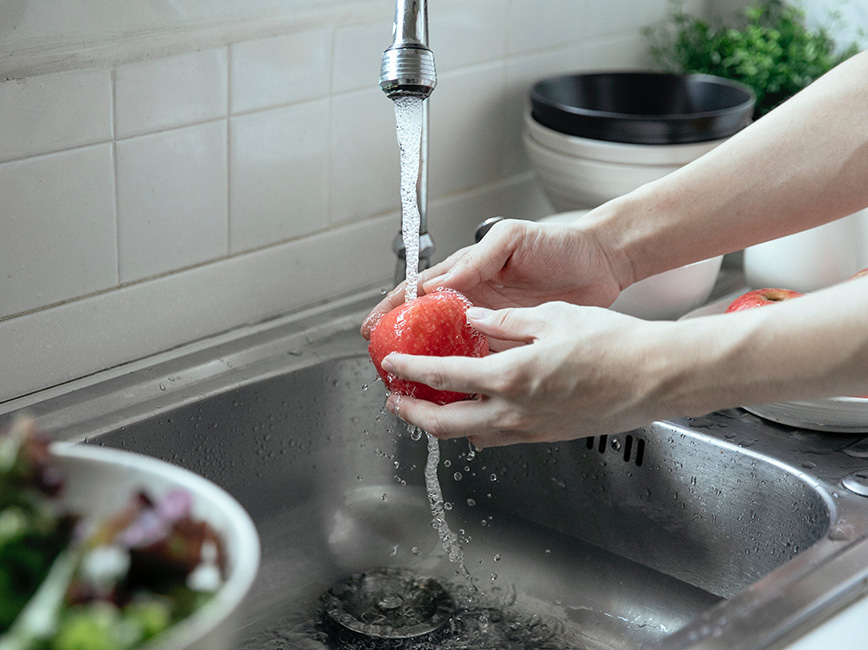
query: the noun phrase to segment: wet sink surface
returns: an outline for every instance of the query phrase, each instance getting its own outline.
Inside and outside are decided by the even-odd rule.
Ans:
[[[619,649],[652,648],[762,648],[781,643],[859,593],[857,565],[864,571],[865,499],[840,488],[840,479],[866,464],[863,458],[842,451],[860,438],[802,432],[768,425],[743,411],[731,410],[696,420],[657,423],[630,433],[550,445],[522,445],[470,454],[466,441],[441,442],[440,476],[452,529],[459,532],[479,604],[495,607],[523,629],[537,627],[538,637],[511,635],[459,647]],[[447,558],[432,527],[423,474],[427,446],[383,409],[384,395],[354,327],[357,305],[350,305],[327,327],[320,326],[327,313],[297,320],[175,359],[29,406],[49,426],[74,439],[146,453],[192,469],[229,490],[253,516],[263,541],[263,558],[242,636],[244,649],[323,648],[323,632],[316,624],[321,597],[338,579],[382,567],[397,567],[438,579],[460,600],[467,585]],[[228,361],[218,372],[208,364],[218,355]],[[178,390],[154,389],[176,377]]]

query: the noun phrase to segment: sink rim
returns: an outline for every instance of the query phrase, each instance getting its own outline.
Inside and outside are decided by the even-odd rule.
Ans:
[[[35,415],[46,430],[63,431],[56,440],[70,444],[93,438],[159,410],[167,411],[248,384],[331,360],[364,355],[364,342],[356,332],[362,319],[381,296],[375,290],[244,327],[117,368],[0,404],[0,420],[24,409]],[[756,431],[778,432],[778,436],[762,436],[749,448],[741,447],[738,453],[774,464],[803,481],[821,495],[830,511],[830,530],[842,524],[862,523],[851,539],[831,540],[829,534],[760,580],[696,617],[691,623],[653,646],[665,650],[685,650],[692,648],[755,650],[782,647],[868,592],[868,501],[851,493],[839,483],[851,470],[864,468],[864,460],[836,451],[836,474],[821,462],[809,470],[798,466],[792,445],[782,450],[771,450],[773,440],[779,443],[784,428],[760,422]],[[659,424],[729,449],[740,445],[708,430],[691,428],[691,417]],[[724,418],[725,414],[710,414],[707,419]]]

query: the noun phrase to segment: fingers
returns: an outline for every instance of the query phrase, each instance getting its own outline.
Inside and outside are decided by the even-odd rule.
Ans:
[[[490,339],[501,341],[510,341],[520,343],[530,343],[544,333],[548,325],[548,319],[544,318],[544,308],[508,308],[495,311],[478,307],[471,307],[466,311],[468,323]]]
[[[408,424],[419,427],[439,439],[449,439],[465,437],[478,449],[538,441],[538,436],[528,431],[492,428],[492,423],[497,421],[499,409],[492,401],[484,397],[444,405],[440,405],[406,396],[393,395],[387,401],[386,406],[395,415]]]
[[[516,221],[505,220],[494,225],[484,239],[477,244],[460,250],[432,270],[423,284],[425,291],[429,292],[441,287],[450,287],[464,294],[481,283],[488,280],[502,270],[514,247],[517,234],[520,227]]]
[[[402,378],[427,385],[437,390],[474,394],[487,392],[489,387],[485,379],[491,374],[488,368],[487,358],[475,358],[458,356],[450,357],[436,357],[391,353],[382,360],[382,369],[389,373],[393,373]]]
[[[481,398],[456,402],[445,405],[439,405],[423,400],[401,395],[391,395],[386,402],[387,408],[404,422],[421,428],[439,439],[448,439],[473,435],[488,434],[485,438],[486,441],[493,432],[488,422],[493,416],[492,409],[485,398]]]

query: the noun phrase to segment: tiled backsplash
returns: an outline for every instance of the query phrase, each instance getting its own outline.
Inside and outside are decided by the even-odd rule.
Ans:
[[[385,0],[342,12],[340,1],[318,22],[295,26],[283,17],[284,33],[251,39],[247,26],[242,40],[198,41],[193,32],[186,52],[116,64],[104,62],[0,82],[0,338],[0,402],[233,327],[376,284],[387,285],[395,262],[389,248],[398,227],[398,159],[392,105],[376,86],[380,57],[390,38],[394,4]],[[667,0],[483,0],[452,2],[431,3],[430,42],[438,62],[439,84],[431,99],[429,226],[441,256],[471,241],[475,224],[493,214],[537,218],[551,210],[538,189],[521,146],[521,119],[530,82],[549,74],[592,68],[635,68],[648,64],[641,28],[663,16]]]

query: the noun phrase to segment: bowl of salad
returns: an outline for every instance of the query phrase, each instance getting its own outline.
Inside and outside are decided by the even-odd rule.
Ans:
[[[20,418],[6,432],[0,431],[0,650],[229,650],[233,646],[242,604],[257,573],[260,555],[259,537],[249,516],[232,496],[201,476],[165,462],[134,453],[85,445],[58,445],[37,431],[32,419]]]

